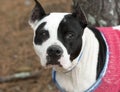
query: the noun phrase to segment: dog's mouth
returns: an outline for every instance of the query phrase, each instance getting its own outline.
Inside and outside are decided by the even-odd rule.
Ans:
[[[49,66],[53,67],[56,66],[62,67],[62,66],[59,61],[49,61],[49,63],[48,61],[46,65]],[[51,62],[52,62],[52,63],[51,64]]]
[[[62,66],[58,60],[57,58],[52,58],[48,56],[47,59],[46,68],[51,68],[58,67],[62,67]]]
[[[59,65],[53,65],[49,64],[48,66],[47,64],[45,68],[47,69],[52,68],[56,68],[60,67],[61,68],[63,66]]]

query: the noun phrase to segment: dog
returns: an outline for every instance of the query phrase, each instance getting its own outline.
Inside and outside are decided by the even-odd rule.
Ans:
[[[33,43],[35,51],[39,57],[40,59],[41,65],[46,68],[53,68],[52,75],[53,80],[61,92],[120,92],[120,26],[112,27],[99,27],[93,28],[95,27],[88,26],[87,20],[84,13],[80,7],[79,3],[74,3],[73,9],[72,13],[63,13],[55,12],[47,14],[45,12],[43,8],[40,3],[36,0],[35,1],[36,4],[30,16],[29,23],[32,28],[34,31]]]

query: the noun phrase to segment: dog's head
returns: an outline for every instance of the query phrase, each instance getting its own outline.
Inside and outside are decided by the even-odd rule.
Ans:
[[[61,68],[67,70],[71,67],[72,67],[72,63],[78,56],[81,50],[82,44],[82,36],[85,28],[87,24],[87,22],[83,12],[82,11],[79,5],[80,4],[75,4],[74,8],[73,9],[73,13],[54,13],[46,14],[44,10],[40,4],[37,0],[35,0],[36,4],[33,10],[29,20],[29,24],[30,24],[34,31],[33,44],[36,52],[39,57],[40,57],[42,66],[46,67],[53,66],[51,67],[56,67],[56,66]]]

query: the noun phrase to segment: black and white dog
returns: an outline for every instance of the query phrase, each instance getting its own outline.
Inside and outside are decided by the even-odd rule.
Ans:
[[[103,35],[98,29],[90,27],[87,26],[87,20],[78,3],[74,4],[73,11],[72,13],[54,13],[46,14],[44,10],[40,4],[37,0],[35,0],[36,4],[34,8],[30,17],[29,24],[30,24],[34,31],[33,44],[36,52],[39,57],[40,57],[41,65],[45,67],[46,68],[53,68],[53,79],[56,84],[62,92],[93,92],[91,91],[100,92],[119,92],[117,91],[107,91],[111,88],[111,84],[109,85],[110,84],[107,85],[109,89],[105,87],[101,87],[100,89],[96,89],[100,84],[104,86],[105,82],[101,84],[102,79],[104,82],[104,77],[106,73],[109,60],[110,56],[109,55],[108,44],[106,43],[106,39]],[[119,25],[118,27],[114,28],[115,29],[120,29]],[[115,88],[114,85],[113,88]]]

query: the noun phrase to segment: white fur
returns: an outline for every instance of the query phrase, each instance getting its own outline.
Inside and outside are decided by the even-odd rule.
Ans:
[[[63,73],[57,72],[56,78],[61,87],[65,88],[67,91],[68,92],[83,92],[89,88],[94,82],[95,84],[96,78],[96,71],[98,58],[99,46],[98,40],[96,39],[94,34],[90,31],[91,30],[87,28],[84,30],[84,34],[82,38],[83,40],[83,45],[82,47],[83,53],[78,65],[71,71],[67,73]],[[72,62],[76,62],[77,61],[79,57],[78,57]]]
[[[44,28],[44,29],[49,31],[50,38],[46,41],[45,42],[44,41],[42,45],[38,45],[34,44],[34,43],[33,41],[34,47],[36,52],[39,57],[40,57],[42,66],[46,66],[47,61],[46,59],[47,53],[46,53],[49,46],[54,45],[59,45],[63,50],[63,54],[61,58],[59,60],[60,64],[62,65],[64,69],[69,69],[67,68],[71,67],[72,64],[70,60],[70,56],[67,51],[67,50],[62,43],[58,40],[57,35],[57,33],[58,27],[60,23],[64,17],[64,16],[68,14],[69,13],[51,13],[50,15],[44,18],[40,21],[38,23],[37,20],[33,26],[32,23],[30,23],[32,27],[34,30],[34,35],[33,39],[35,36],[35,32],[38,27],[41,23],[46,22],[46,24]]]
[[[113,27],[113,29],[120,30],[120,25],[118,26]]]

